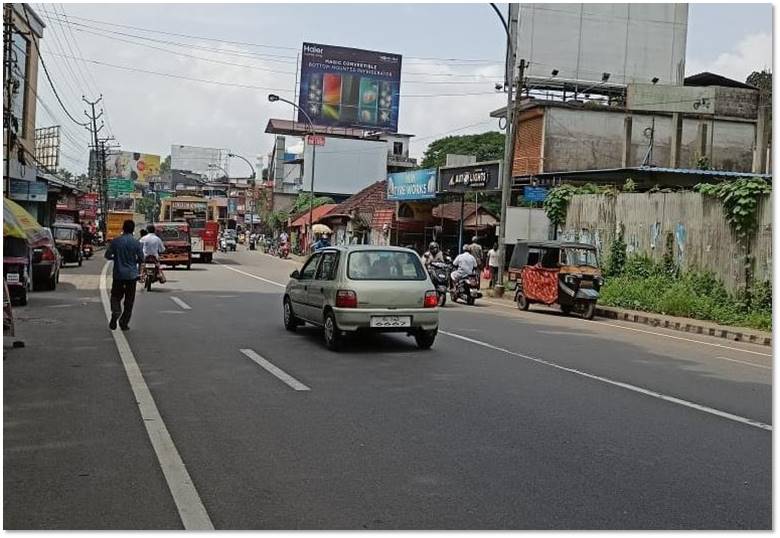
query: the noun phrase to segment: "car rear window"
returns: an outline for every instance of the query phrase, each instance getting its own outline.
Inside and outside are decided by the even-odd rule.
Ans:
[[[425,280],[427,276],[417,255],[413,253],[386,250],[372,250],[370,251],[359,251],[350,253],[347,266],[347,276],[353,280]]]

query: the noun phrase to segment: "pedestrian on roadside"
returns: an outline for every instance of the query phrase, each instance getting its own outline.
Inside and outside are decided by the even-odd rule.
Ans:
[[[483,250],[481,246],[478,242],[478,237],[475,235],[472,239],[472,243],[468,245],[468,249],[476,261],[477,263],[477,268],[480,269],[482,268],[484,262],[483,255]]]
[[[113,260],[112,283],[110,302],[111,306],[111,317],[109,325],[111,330],[115,330],[119,321],[120,328],[124,331],[128,330],[135,297],[136,283],[139,279],[140,271],[144,258],[143,250],[140,242],[133,237],[135,226],[134,220],[124,220],[123,225],[123,234],[111,241],[105,253],[105,259]]]
[[[492,247],[487,254],[488,262],[488,266],[490,270],[491,276],[489,285],[492,289],[495,285],[497,280],[498,268],[498,246],[495,242]]]

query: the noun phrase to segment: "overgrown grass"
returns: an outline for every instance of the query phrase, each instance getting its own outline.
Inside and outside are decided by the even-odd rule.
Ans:
[[[681,275],[665,270],[663,264],[657,263],[645,256],[631,256],[626,261],[623,270],[619,275],[608,277],[601,291],[600,303],[604,305],[711,321],[722,324],[750,327],[763,330],[771,330],[771,283],[762,283],[752,286],[751,297],[729,295],[721,281],[709,273],[689,272]]]

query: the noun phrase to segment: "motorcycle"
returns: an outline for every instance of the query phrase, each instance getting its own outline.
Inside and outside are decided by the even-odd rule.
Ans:
[[[249,238],[249,250],[256,250],[256,238],[254,234],[251,234]]]
[[[482,294],[480,290],[479,277],[478,273],[475,272],[466,277],[459,279],[456,285],[450,292],[451,298],[453,302],[457,302],[459,299],[465,302],[469,305],[474,305],[476,299],[482,298]]]
[[[84,258],[87,259],[91,258],[94,253],[94,249],[92,244],[86,243],[82,246],[82,253]]]
[[[290,248],[289,243],[285,243],[281,245],[280,244],[278,251],[278,256],[282,259],[287,259],[289,256],[290,252]]]
[[[446,296],[448,291],[449,277],[451,270],[452,272],[451,264],[440,261],[432,261],[428,266],[428,272],[437,293],[438,299],[438,305],[441,307],[446,304]]]
[[[144,270],[142,275],[144,287],[145,287],[146,291],[151,291],[152,285],[155,282],[162,282],[160,276],[159,267],[154,256],[147,256],[144,261]]]

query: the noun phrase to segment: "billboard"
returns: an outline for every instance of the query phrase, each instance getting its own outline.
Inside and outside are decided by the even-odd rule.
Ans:
[[[330,126],[349,127],[392,132],[397,132],[401,67],[401,55],[304,42],[302,52],[299,107],[304,110],[315,124]],[[306,123],[306,117],[299,111],[298,122]]]
[[[314,174],[314,192],[324,194],[342,194],[351,195],[373,183],[387,178],[387,161],[388,149],[386,141],[366,140],[330,137],[325,146],[312,146],[307,144],[304,148],[302,190],[309,192]],[[316,160],[311,157],[316,147]]]
[[[437,185],[437,169],[425,169],[413,171],[389,174],[387,184],[387,200],[409,200],[430,199],[435,198]]]
[[[159,177],[160,163],[160,155],[145,154],[133,152],[121,151],[112,154],[107,157],[107,173],[109,178],[114,179],[125,179],[147,184],[151,178]]]
[[[229,174],[230,170],[229,165],[229,150],[225,149],[174,144],[171,147],[171,171],[192,172],[213,180]]]
[[[128,194],[134,192],[134,180],[118,178],[120,179],[107,179],[107,192],[109,198],[117,198]]]
[[[599,82],[603,73],[609,73],[609,83],[623,85],[633,82],[648,83],[657,76],[660,84],[683,85],[688,17],[688,4],[635,3],[627,4],[590,3],[568,4],[526,3],[520,5],[517,45],[517,59],[526,59],[527,67],[524,75],[530,79],[551,79],[552,69],[558,70],[555,81]]]
[[[645,84],[631,84],[627,86],[626,107],[630,110],[658,112],[670,112],[704,114],[715,114],[715,87],[682,86],[676,86]]]
[[[440,192],[457,193],[491,191],[499,190],[501,183],[501,161],[484,161],[486,162],[475,163],[471,165],[452,167],[441,167],[439,170]]]

